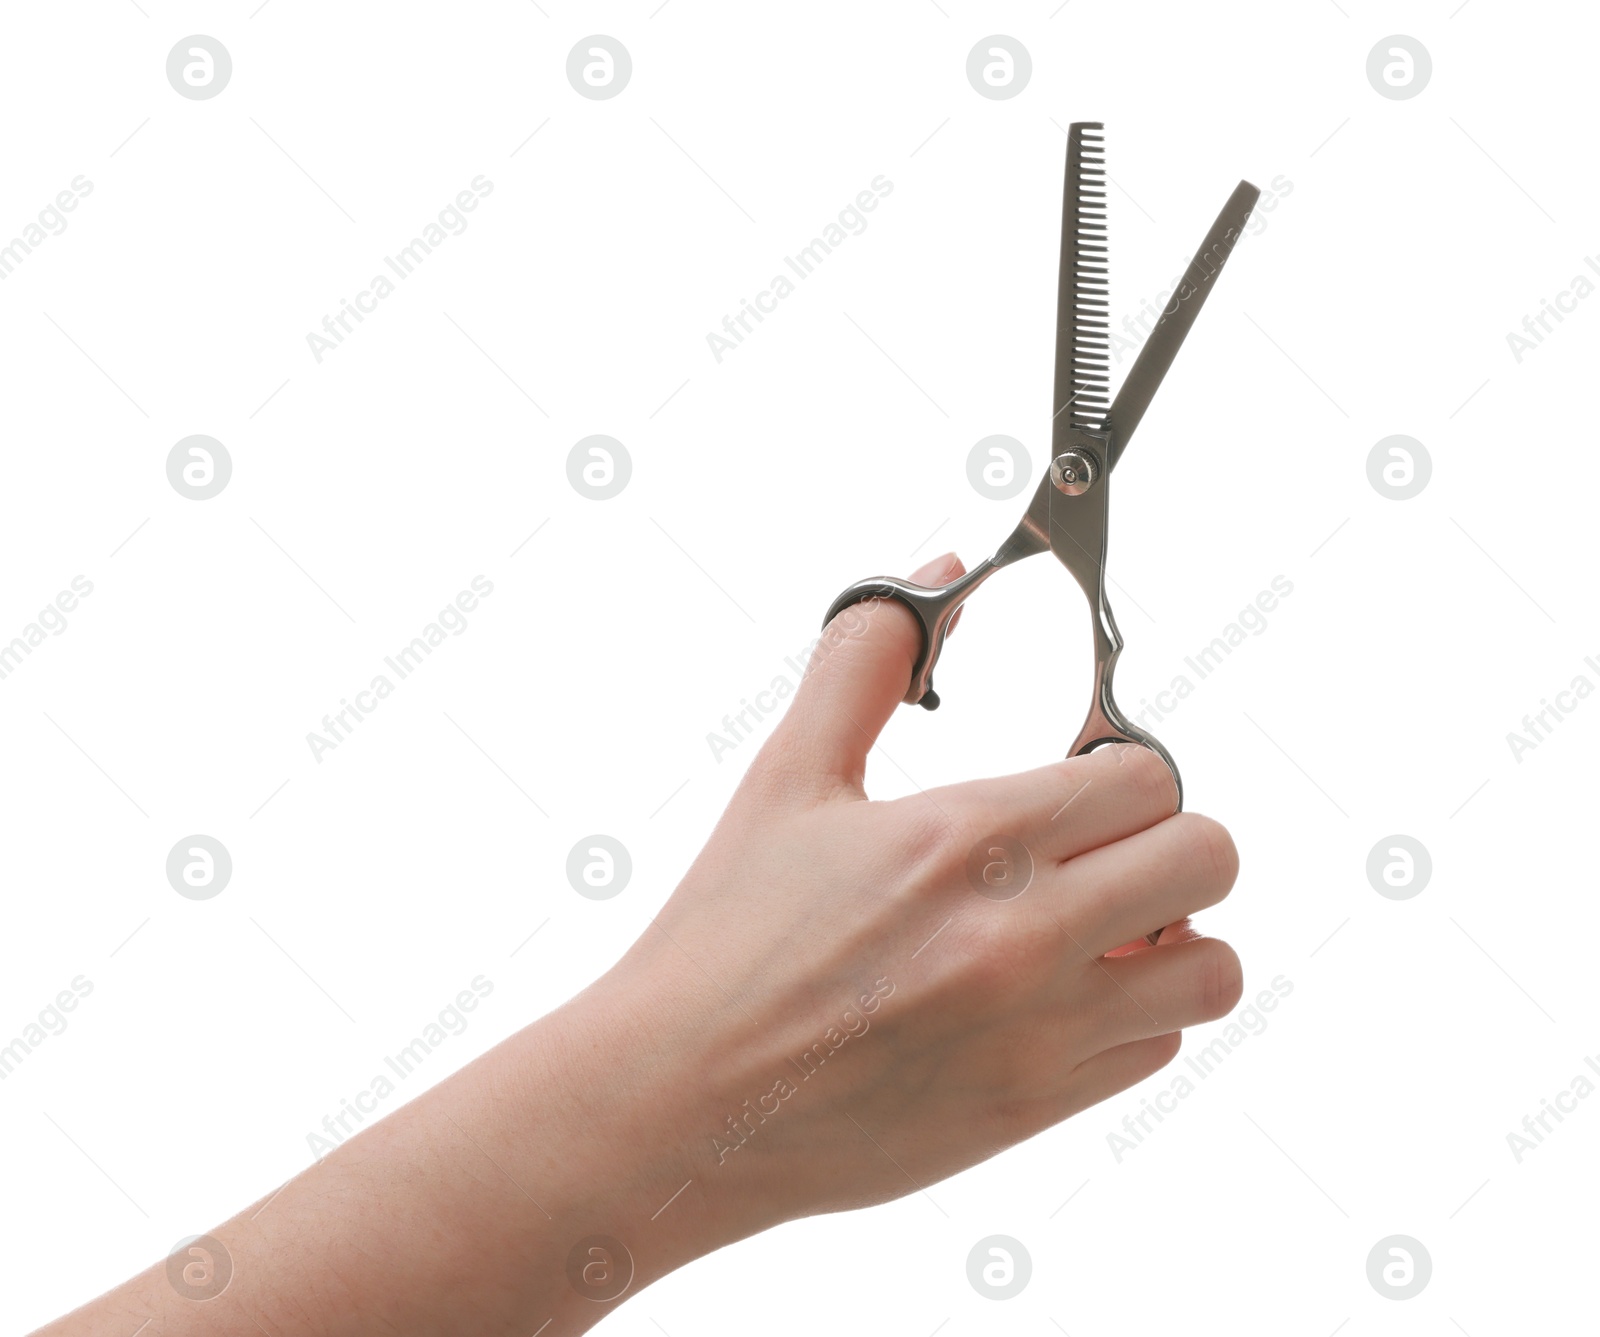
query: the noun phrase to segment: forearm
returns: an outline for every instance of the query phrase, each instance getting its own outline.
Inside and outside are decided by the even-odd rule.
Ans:
[[[1182,1028],[1228,1014],[1243,991],[1239,960],[1226,944],[1171,929],[1152,947],[1147,936],[1223,899],[1238,873],[1232,841],[1217,823],[1178,811],[1174,776],[1154,752],[1127,744],[1027,772],[871,803],[860,789],[867,749],[902,697],[918,633],[905,611],[880,607],[863,635],[829,650],[752,766],[700,858],[620,962],[578,997],[339,1148],[282,1189],[214,1231],[233,1273],[215,1298],[184,1297],[164,1262],[49,1329],[59,1337],[445,1337],[577,1334],[676,1266],[784,1220],[881,1203],[947,1177],[1147,1077],[1175,1057]],[[995,843],[1030,874],[1019,888],[973,875],[973,853],[989,858]]]
[[[357,1135],[278,1191],[210,1232],[231,1258],[232,1277],[223,1293],[207,1300],[185,1299],[169,1281],[165,1261],[42,1331],[60,1337],[124,1337],[149,1318],[144,1337],[258,1337],[263,1330],[280,1337],[363,1337],[367,1334],[531,1334],[551,1319],[548,1335],[582,1332],[649,1282],[752,1228],[729,1213],[729,1203],[698,1190],[700,1140],[686,1135],[671,1094],[678,1089],[663,1047],[651,1042],[649,1008],[592,990],[518,1034],[395,1114]],[[568,1271],[575,1247],[590,1236],[606,1236],[622,1246],[616,1257],[583,1253]]]

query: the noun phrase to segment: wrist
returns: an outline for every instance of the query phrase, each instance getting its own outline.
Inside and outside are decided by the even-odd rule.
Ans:
[[[771,1225],[759,1196],[718,1164],[704,1106],[707,1065],[696,1042],[692,1019],[660,990],[607,977],[480,1060],[485,1070],[471,1075],[472,1099],[506,1110],[510,1118],[494,1134],[501,1142],[505,1169],[528,1188],[523,1211],[530,1230],[545,1241],[538,1272],[559,1279],[556,1327],[579,1322],[586,1327],[654,1281],[695,1259]]]

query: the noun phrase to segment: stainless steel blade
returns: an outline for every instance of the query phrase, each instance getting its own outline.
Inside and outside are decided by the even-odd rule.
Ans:
[[[1052,425],[1052,458],[1064,451],[1068,435],[1075,429],[1099,429],[1106,415],[1109,398],[1108,274],[1103,123],[1074,122],[1069,128],[1062,211]]]
[[[1127,446],[1238,240],[1244,235],[1245,223],[1259,196],[1259,189],[1242,180],[1215,220],[1117,394],[1103,425],[1110,436],[1109,466],[1113,468]]]

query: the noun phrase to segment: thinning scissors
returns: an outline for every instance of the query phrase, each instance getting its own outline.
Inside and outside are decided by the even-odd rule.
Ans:
[[[824,626],[846,607],[866,599],[891,597],[906,605],[918,620],[923,640],[904,701],[935,710],[940,702],[931,677],[953,617],[967,597],[994,572],[1020,559],[1050,551],[1072,575],[1089,601],[1094,633],[1095,665],[1093,693],[1087,716],[1068,756],[1080,755],[1110,742],[1132,742],[1155,751],[1172,771],[1182,807],[1182,780],[1165,746],[1125,718],[1112,697],[1113,673],[1123,642],[1105,596],[1109,476],[1131,439],[1244,228],[1260,192],[1241,180],[1214,222],[1109,407],[1109,308],[1103,123],[1073,123],[1068,134],[1059,266],[1051,461],[1020,523],[995,554],[944,587],[926,587],[895,577],[878,577],[853,583],[829,607]]]

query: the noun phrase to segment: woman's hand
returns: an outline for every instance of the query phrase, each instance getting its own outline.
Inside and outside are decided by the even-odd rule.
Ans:
[[[867,754],[907,687],[920,635],[906,609],[884,601],[846,610],[831,625],[788,712],[752,765],[703,852],[645,933],[602,979],[210,1233],[194,1252],[168,1259],[44,1330],[60,1337],[223,1337],[579,1333],[667,1271],[789,1218],[883,1202],[948,1176],[1148,1076],[1176,1056],[1181,1028],[1226,1015],[1242,992],[1233,950],[1187,929],[1187,916],[1224,898],[1237,873],[1233,842],[1216,822],[1175,810],[1175,783],[1161,760],[1141,747],[1113,747],[1031,771],[874,803],[862,789]],[[920,581],[943,581],[959,570],[952,557],[918,571]],[[1143,938],[1168,925],[1157,947]]]
[[[790,709],[760,753],[704,850],[648,931],[596,987],[626,1001],[656,1053],[676,1056],[657,1073],[697,1172],[691,1190],[719,1200],[749,1232],[793,1217],[884,1202],[959,1171],[1149,1076],[1177,1055],[1181,1028],[1227,1015],[1241,995],[1240,962],[1225,942],[1197,937],[1182,921],[1226,896],[1238,871],[1235,847],[1220,824],[1176,809],[1174,779],[1155,753],[1117,744],[1020,775],[962,783],[891,801],[869,801],[862,786],[868,752],[904,694],[920,639],[911,615],[891,600],[843,612],[819,647]],[[939,584],[961,571],[953,556],[925,567],[913,578]],[[1154,949],[1143,936],[1172,925]]]

